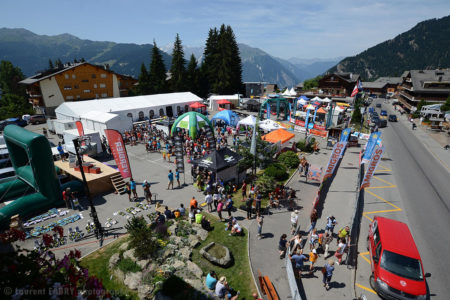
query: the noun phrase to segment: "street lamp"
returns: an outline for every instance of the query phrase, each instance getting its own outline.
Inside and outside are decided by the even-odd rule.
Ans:
[[[95,226],[95,234],[96,238],[101,240],[100,243],[101,245],[103,241],[103,233],[104,235],[103,229],[100,222],[99,221],[95,207],[93,203],[89,189],[89,187],[86,180],[85,174],[83,169],[82,160],[79,152],[80,142],[78,138],[74,139],[73,138],[73,142],[77,159],[80,169],[85,190],[89,203],[91,211],[90,215],[92,218],[94,222]]]

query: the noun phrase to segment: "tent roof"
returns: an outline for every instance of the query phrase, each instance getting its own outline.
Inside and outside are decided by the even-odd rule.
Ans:
[[[265,120],[260,122],[259,121],[258,126],[261,128],[265,130],[266,130],[270,131],[275,130],[283,127],[278,123],[272,120],[268,119]]]
[[[332,100],[327,97],[326,98],[319,100],[322,102],[327,102],[328,103],[332,101]]]
[[[183,92],[181,93],[173,93],[149,95],[131,97],[111,98],[92,100],[68,102],[65,102],[56,108],[55,112],[64,115],[78,117],[93,110],[101,112],[114,113],[124,111],[128,111],[136,109],[147,109],[153,107],[158,107],[176,104],[183,104],[191,102],[202,101],[202,99],[190,92]]]
[[[303,95],[299,98],[306,100],[304,101],[308,101],[311,100],[307,97]]]
[[[246,102],[243,104],[250,105],[260,105],[261,103],[253,99],[251,99]]]
[[[252,115],[250,115],[245,118],[239,121],[237,125],[239,126],[240,125],[255,126],[256,122],[256,117]]]
[[[317,113],[321,114],[325,114],[326,112],[322,107],[318,109],[317,112]]]
[[[270,133],[263,136],[262,135],[262,139],[267,141],[271,143],[276,143],[280,141],[283,143],[287,142],[295,136],[295,134],[289,132],[284,129],[277,129],[277,130],[270,132]]]
[[[202,103],[198,102],[195,102],[191,104],[190,103],[189,107],[194,108],[199,108],[206,107],[206,105]]]
[[[236,95],[213,95],[208,98],[208,100],[212,101],[219,100],[227,99],[230,100],[239,100],[240,98],[238,94],[234,94]]]
[[[232,166],[236,165],[241,158],[236,152],[234,152],[228,148],[221,148],[223,149],[213,151],[206,156],[202,158],[193,161],[191,164],[206,168],[213,171],[219,171]]]
[[[290,92],[288,88],[286,88],[286,90],[281,94],[284,96],[290,96]]]
[[[109,113],[97,111],[91,111],[89,112],[84,114],[80,116],[81,119],[85,119],[97,121],[103,123],[104,123],[119,116],[116,114]]]
[[[224,110],[215,114],[211,119],[211,121],[214,120],[219,119],[225,121],[228,125],[232,126],[236,126],[238,123],[240,119],[238,115],[234,112],[230,110]]]
[[[308,110],[315,110],[315,106],[311,104],[310,104],[305,108]]]
[[[218,102],[216,103],[221,105],[226,104],[233,104],[231,102],[225,99],[222,99],[215,102]]]
[[[290,96],[296,96],[297,93],[296,92],[293,87],[292,87],[290,91],[289,92]]]

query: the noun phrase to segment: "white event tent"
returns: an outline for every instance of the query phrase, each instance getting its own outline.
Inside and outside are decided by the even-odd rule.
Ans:
[[[258,125],[260,128],[266,131],[271,131],[276,130],[282,128],[283,128],[280,124],[272,120],[268,119],[265,120],[260,122],[259,121]]]
[[[198,101],[203,100],[191,92],[184,92],[182,93],[171,93],[130,97],[112,98],[82,101],[66,102],[57,107],[55,111],[57,119],[62,120],[71,120],[75,121],[80,120],[86,128],[103,133],[102,131],[107,128],[122,131],[131,129],[133,122],[140,121],[151,118],[155,118],[165,116],[176,116],[189,110],[189,105]]]
[[[289,92],[290,96],[296,96],[297,94],[293,87],[292,87],[290,91]]]
[[[239,121],[237,125],[237,128],[242,125],[243,126],[248,126],[255,127],[256,121],[256,117],[252,115],[249,115],[249,116]]]
[[[222,100],[226,100],[230,102],[234,107],[238,107],[239,105],[240,95],[238,94],[234,94],[236,95],[213,95],[208,98],[209,104],[209,109],[215,111],[217,111],[219,107],[219,103],[216,103]],[[226,109],[231,109],[231,107],[227,107]]]

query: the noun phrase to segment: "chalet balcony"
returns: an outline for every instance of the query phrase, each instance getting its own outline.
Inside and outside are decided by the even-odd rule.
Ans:
[[[403,91],[400,91],[400,95],[409,100],[410,101],[417,101],[414,99],[416,98],[412,96],[408,93]]]

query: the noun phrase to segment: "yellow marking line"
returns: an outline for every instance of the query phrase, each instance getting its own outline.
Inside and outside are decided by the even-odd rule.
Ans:
[[[388,168],[381,165],[378,166],[382,168],[381,172],[382,171],[386,171],[387,172],[392,171],[392,170]]]
[[[367,291],[372,293],[376,295],[378,294],[372,289],[364,286],[357,283],[355,283],[356,286]]]
[[[359,254],[366,262],[370,264],[371,263],[370,260],[365,256],[369,254],[368,250],[367,252],[364,252]]]

